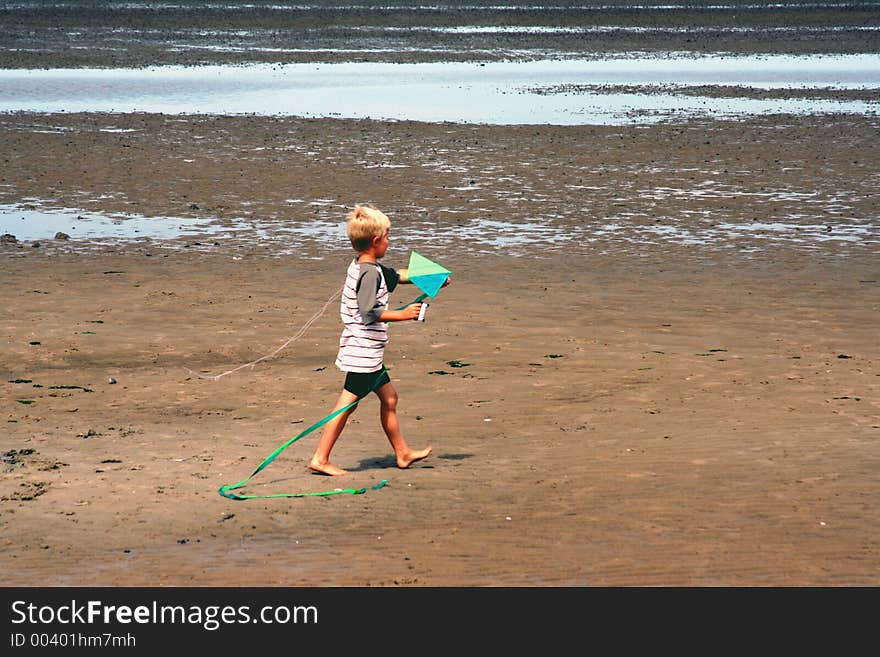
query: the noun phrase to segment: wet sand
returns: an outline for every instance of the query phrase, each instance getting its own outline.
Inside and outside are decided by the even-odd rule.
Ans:
[[[700,0],[686,3],[578,0],[524,8],[524,3],[499,4],[493,0],[426,4],[389,0],[379,7],[353,2],[280,3],[276,2],[210,3],[183,1],[165,4],[160,11],[140,3],[114,3],[100,0],[84,6],[71,3],[29,3],[29,8],[0,8],[0,68],[85,67],[134,67],[170,64],[195,65],[227,63],[341,61],[487,61],[624,55],[628,53],[786,53],[797,54],[878,52],[880,19],[873,3],[756,3],[752,0]]]
[[[499,127],[237,117],[16,114],[0,117],[4,159],[0,203],[44,202],[82,210],[265,221],[265,233],[171,241],[44,240],[0,244],[0,278],[3,282],[0,516],[1,566],[7,585],[575,586],[873,586],[880,583],[880,406],[878,402],[878,290],[876,171],[880,162],[877,120],[863,117],[785,117],[633,127]],[[405,237],[393,242],[385,264],[402,267],[412,247],[453,270],[453,283],[436,298],[426,324],[393,325],[387,354],[405,435],[413,446],[433,444],[433,455],[408,470],[396,469],[372,398],[361,405],[334,452],[336,464],[353,471],[342,481],[311,474],[307,467],[317,436],[303,437],[254,479],[246,492],[262,494],[368,487],[387,479],[381,490],[322,498],[229,501],[216,490],[246,477],[271,451],[331,410],[342,380],[332,364],[340,327],[334,306],[276,358],[213,381],[192,375],[220,373],[274,351],[302,327],[340,286],[349,250],[321,239],[284,244],[285,226],[338,219],[357,200],[382,206]],[[483,236],[432,238],[477,216],[502,224],[495,246]],[[576,239],[509,242],[517,228],[538,220]],[[664,236],[664,228],[706,237],[695,241]],[[712,222],[743,227],[724,240]],[[865,230],[852,239],[832,239],[857,225]],[[392,301],[408,302],[410,290],[401,287]]]

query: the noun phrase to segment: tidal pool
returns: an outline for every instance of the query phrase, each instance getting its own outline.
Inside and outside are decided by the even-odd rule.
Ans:
[[[499,124],[631,124],[709,115],[724,118],[758,114],[848,113],[875,114],[880,110],[880,54],[791,56],[787,55],[709,56],[675,53],[665,56],[632,56],[611,58],[496,62],[381,63],[371,62],[228,65],[192,67],[167,66],[138,69],[96,69],[0,70],[0,111],[71,112],[157,112],[175,114],[241,115],[246,114]],[[674,87],[736,87],[753,90],[817,90],[814,98],[731,97],[718,94],[695,95],[675,93]],[[868,99],[848,100],[821,97],[828,90],[868,91]],[[878,89],[877,99],[869,98]]]

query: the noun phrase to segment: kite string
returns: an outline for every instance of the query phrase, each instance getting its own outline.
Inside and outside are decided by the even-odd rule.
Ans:
[[[259,363],[272,358],[298,339],[321,317],[332,302],[339,297],[344,288],[340,288],[322,306],[300,329],[297,333],[289,338],[280,346],[272,352],[254,360],[219,374],[213,375],[208,375],[197,372],[189,368],[184,367],[185,370],[198,377],[203,379],[216,380],[228,375],[249,367],[252,368]]]

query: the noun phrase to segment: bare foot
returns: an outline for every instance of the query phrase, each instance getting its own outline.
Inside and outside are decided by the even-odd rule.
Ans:
[[[432,451],[432,447],[429,446],[421,450],[411,450],[406,456],[398,456],[397,461],[398,468],[407,468],[413,463],[427,457]]]
[[[313,458],[308,465],[310,469],[318,473],[330,476],[339,476],[347,474],[349,472],[328,462],[324,463],[320,463]]]

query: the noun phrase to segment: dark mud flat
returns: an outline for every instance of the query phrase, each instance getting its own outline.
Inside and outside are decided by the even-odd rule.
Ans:
[[[553,3],[552,7],[521,6],[504,9],[491,2],[421,4],[391,0],[378,9],[351,3],[316,2],[303,5],[271,2],[211,4],[182,1],[158,10],[145,3],[21,3],[0,10],[0,68],[85,67],[138,67],[165,64],[187,65],[254,62],[363,61],[418,62],[422,61],[495,60],[608,56],[631,52],[659,53],[668,52],[784,53],[859,53],[880,51],[880,14],[875,3],[776,3],[766,6],[747,0],[693,2],[683,6],[668,3],[587,1]]]
[[[733,85],[675,85],[671,84],[653,85],[593,85],[563,84],[529,89],[534,94],[617,94],[621,93],[644,94],[666,93],[679,95],[715,98],[788,99],[802,99],[876,102],[879,94],[873,89],[843,89],[823,88],[801,89],[794,88],[774,89],[763,89]]]

